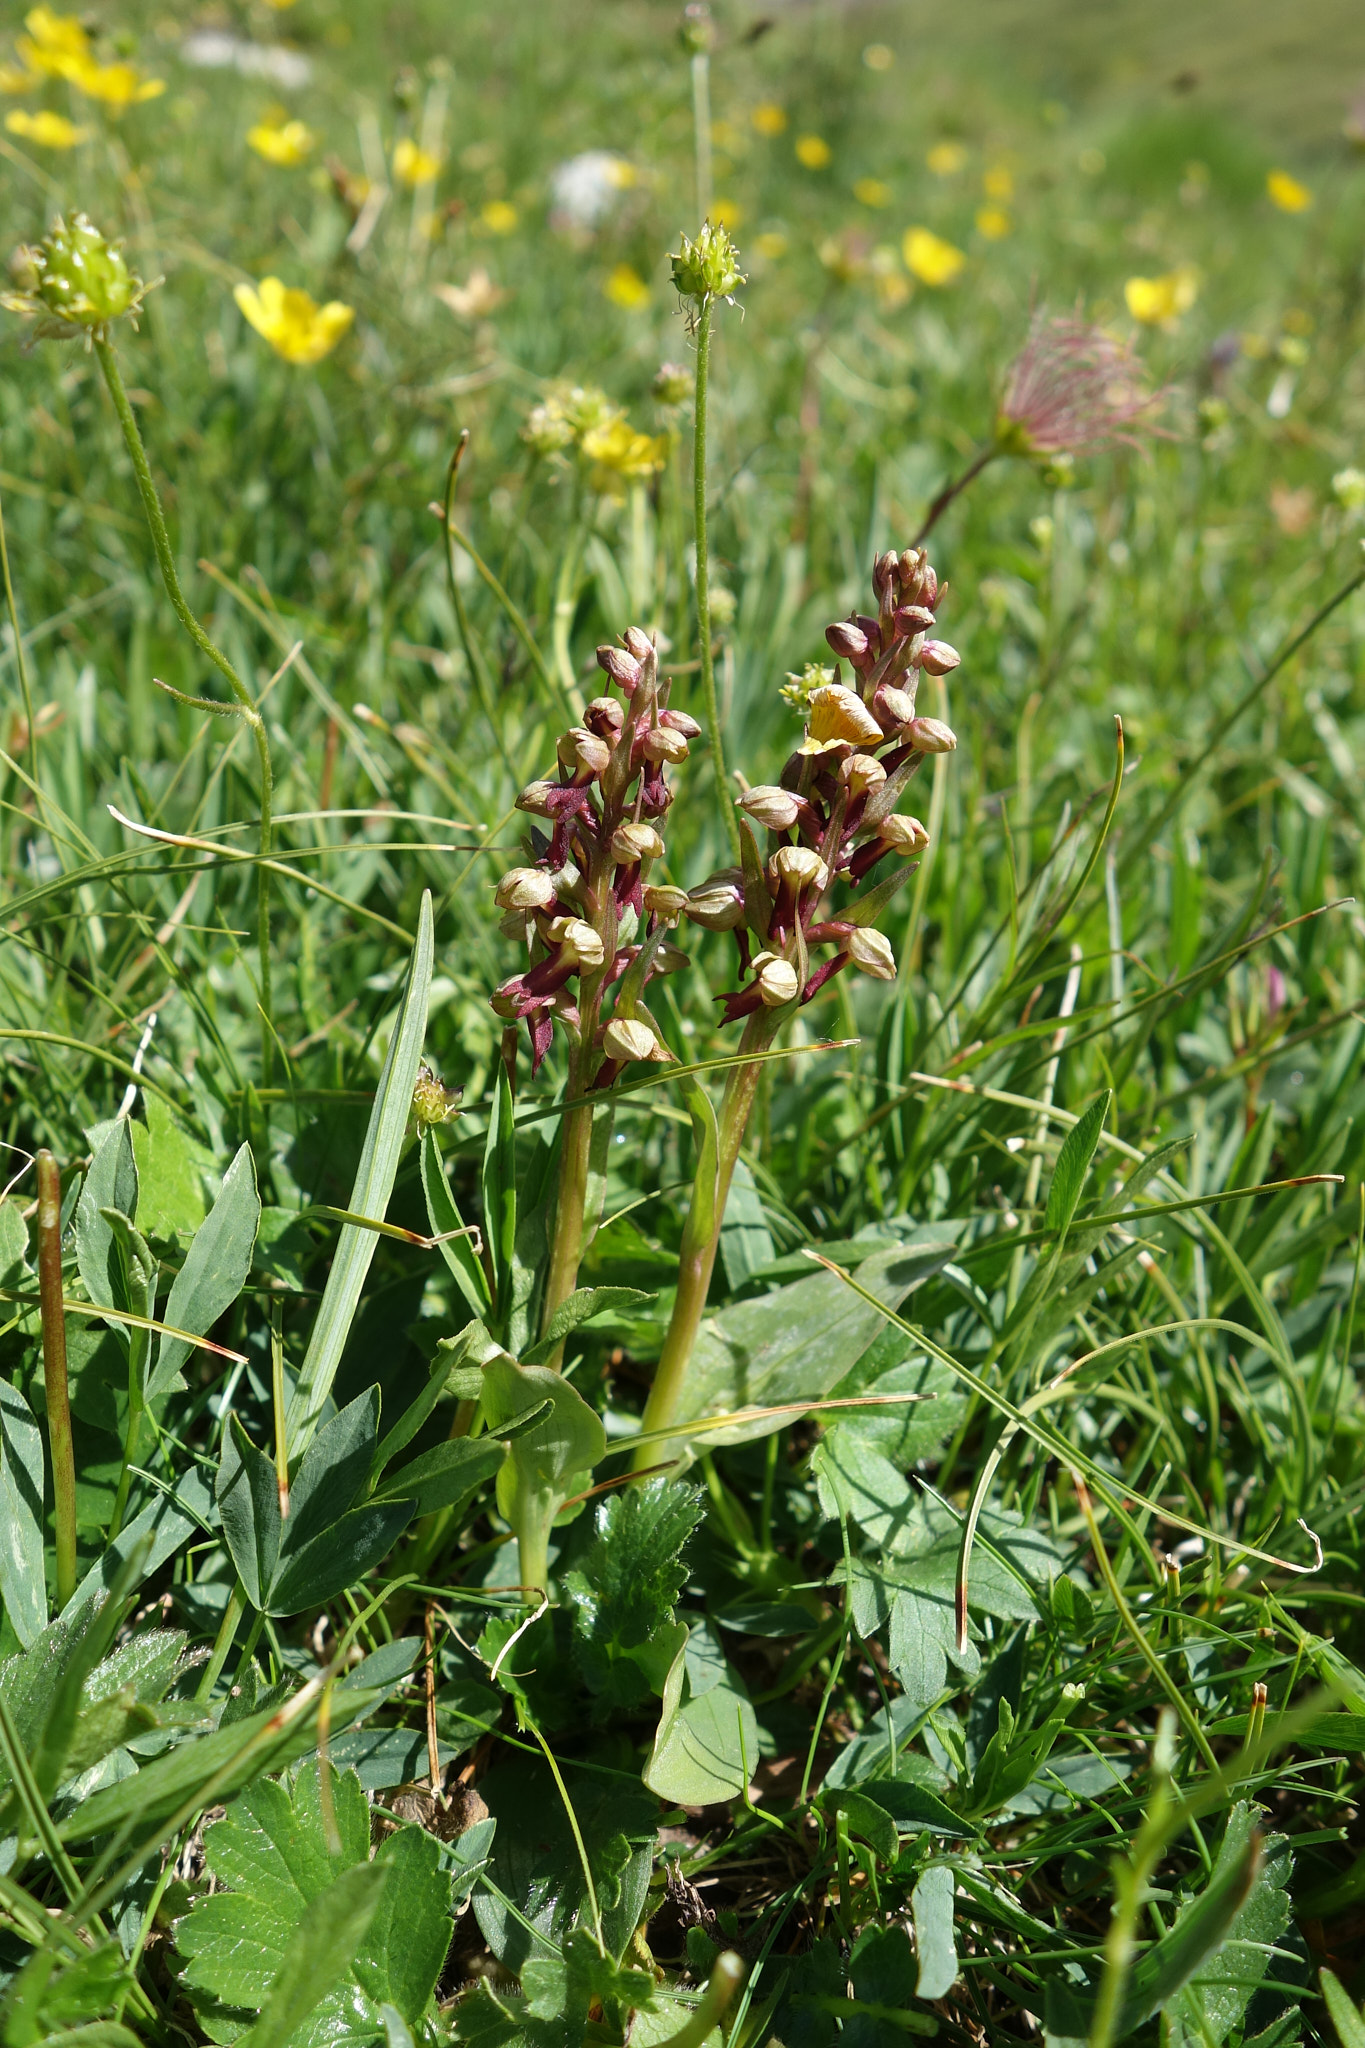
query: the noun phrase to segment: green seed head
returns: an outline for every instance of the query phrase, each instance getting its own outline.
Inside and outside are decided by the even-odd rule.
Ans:
[[[32,315],[47,315],[55,325],[50,332],[102,336],[113,321],[126,315],[135,317],[148,287],[129,269],[120,244],[109,241],[84,214],[76,214],[69,225],[59,216],[41,244],[18,251],[10,267],[18,290],[5,295],[3,303],[12,310]]]
[[[679,251],[672,258],[673,281],[681,297],[698,305],[717,298],[730,299],[736,287],[747,280],[739,268],[739,252],[725,229],[706,221],[695,242],[683,234]]]

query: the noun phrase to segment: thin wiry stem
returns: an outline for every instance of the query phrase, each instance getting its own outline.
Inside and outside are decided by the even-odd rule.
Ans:
[[[182,591],[162,507],[139,429],[112,345],[107,339],[95,338],[94,345],[133,466],[145,516],[163,582],[177,616],[192,641],[223,675],[235,699],[234,711],[251,727],[260,765],[259,863],[257,876],[260,1003],[262,1014],[261,1083],[268,1088],[273,1076],[274,1040],[270,922],[271,874],[266,865],[272,850],[273,773],[266,725],[247,686],[190,609]]]

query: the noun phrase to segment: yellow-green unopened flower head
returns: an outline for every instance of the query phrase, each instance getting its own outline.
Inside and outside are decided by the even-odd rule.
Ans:
[[[673,281],[681,297],[692,300],[699,305],[710,299],[721,298],[729,299],[738,285],[747,281],[739,266],[739,253],[725,228],[708,220],[703,226],[695,242],[683,234],[679,251],[671,258]]]
[[[21,252],[21,262],[14,267],[22,290],[4,295],[3,302],[9,309],[32,315],[46,315],[59,325],[55,331],[103,336],[111,322],[125,315],[134,317],[148,289],[142,279],[129,270],[120,244],[108,241],[84,214],[76,214],[69,225],[59,216],[40,245]]]

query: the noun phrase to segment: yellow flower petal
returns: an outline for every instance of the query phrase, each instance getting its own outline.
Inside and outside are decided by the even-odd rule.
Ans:
[[[410,138],[399,139],[394,148],[392,160],[394,173],[400,182],[410,187],[432,182],[438,175],[443,163],[442,157],[433,152],[422,149]]]
[[[743,222],[743,208],[731,198],[720,197],[713,200],[708,217],[713,225],[727,229],[737,229]]]
[[[649,304],[651,294],[647,283],[629,263],[620,263],[612,270],[603,286],[604,294],[612,303],[626,310],[640,310]]]
[[[1266,184],[1267,197],[1278,210],[1288,213],[1302,213],[1313,205],[1313,195],[1310,189],[1286,171],[1277,169],[1268,174]]]
[[[291,167],[303,162],[315,146],[315,138],[311,130],[300,120],[291,120],[279,126],[263,122],[248,130],[246,138],[249,147],[267,161],[278,166]]]
[[[770,138],[778,136],[785,132],[788,124],[788,116],[780,105],[769,102],[754,107],[751,116],[751,123],[757,133]]]
[[[961,250],[921,225],[909,229],[903,239],[902,252],[907,269],[921,282],[934,287],[941,287],[954,281],[966,266],[967,258]]]
[[[882,181],[874,178],[865,178],[857,181],[853,187],[853,195],[859,203],[870,208],[882,208],[888,205],[892,196],[890,187]]]
[[[975,215],[975,224],[979,233],[988,240],[999,240],[1007,237],[1013,232],[1013,221],[1011,215],[1000,206],[982,206]]]
[[[1163,325],[1174,321],[1194,304],[1198,295],[1200,279],[1198,269],[1192,265],[1184,265],[1157,278],[1133,277],[1125,281],[1124,294],[1130,316],[1144,324]]]
[[[1015,190],[1013,174],[1006,165],[995,165],[988,169],[983,178],[983,189],[987,197],[1003,203],[1013,199]]]
[[[519,218],[516,208],[505,200],[491,200],[481,208],[481,219],[490,232],[501,235],[511,234],[515,229]]]
[[[280,279],[272,276],[262,279],[258,288],[245,283],[235,286],[234,299],[246,319],[286,361],[298,365],[311,365],[323,360],[353,323],[354,309],[336,300],[319,307],[307,292],[285,287]]]
[[[807,134],[798,138],[795,145],[795,154],[803,166],[812,170],[826,167],[831,160],[832,152],[826,140],[819,135]]]
[[[925,160],[928,168],[936,176],[945,178],[957,175],[965,166],[967,159],[966,149],[958,142],[943,142],[933,146],[928,152]]]
[[[69,149],[88,139],[90,131],[77,126],[64,116],[45,109],[32,113],[17,108],[6,117],[5,126],[9,132],[23,137],[43,147],[58,149]]]

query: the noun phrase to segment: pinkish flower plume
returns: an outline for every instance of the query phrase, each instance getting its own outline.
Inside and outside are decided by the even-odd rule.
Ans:
[[[1152,416],[1166,394],[1152,391],[1144,384],[1141,362],[1127,345],[1081,317],[1036,313],[1025,345],[1011,369],[996,423],[996,444],[1006,452],[1030,456],[1083,455],[1118,444],[1138,445],[1136,427],[1156,432]]]

